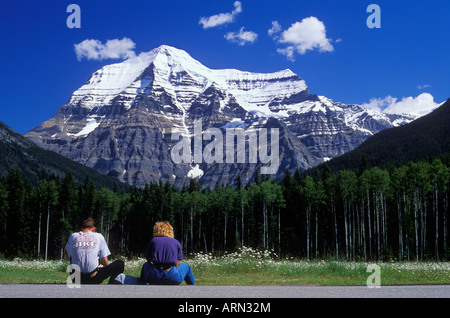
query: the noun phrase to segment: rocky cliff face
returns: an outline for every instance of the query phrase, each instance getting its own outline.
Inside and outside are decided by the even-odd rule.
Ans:
[[[168,181],[180,186],[191,177],[196,177],[205,186],[214,186],[218,183],[234,184],[239,175],[244,183],[254,178],[254,172],[268,165],[259,160],[251,163],[249,150],[250,136],[245,140],[247,161],[217,162],[195,161],[193,155],[190,161],[175,163],[170,153],[181,140],[188,140],[194,150],[194,124],[200,120],[202,125],[202,150],[213,142],[204,138],[208,128],[219,128],[225,139],[227,128],[241,128],[250,135],[252,131],[258,134],[266,128],[270,140],[271,128],[277,128],[279,145],[279,166],[274,176],[281,176],[287,168],[292,172],[298,169],[303,170],[353,149],[374,133],[412,120],[412,117],[387,115],[368,110],[356,105],[343,105],[321,96],[311,95],[304,80],[290,70],[267,74],[252,73],[235,70],[213,70],[206,67],[181,50],[163,46],[121,63],[106,66],[92,75],[84,86],[73,93],[68,103],[60,107],[55,116],[24,135],[41,147],[61,154],[129,184],[142,186],[149,182]],[[173,138],[176,133],[185,139]],[[223,154],[227,150],[223,141]]]

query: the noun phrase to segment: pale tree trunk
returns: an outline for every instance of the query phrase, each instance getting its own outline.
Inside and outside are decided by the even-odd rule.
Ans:
[[[331,200],[332,206],[332,210],[334,222],[335,243],[335,247],[336,259],[337,261],[339,259],[339,255],[338,232],[338,228],[337,224],[336,213],[334,197],[332,195]]]
[[[417,191],[416,189],[414,196],[414,213],[415,231],[415,237],[416,255],[416,261],[419,261],[419,247],[418,228],[418,214],[417,201],[417,197],[416,195]]]
[[[199,219],[199,223],[198,236],[198,241],[201,242],[202,234],[201,230],[202,226],[202,218],[200,213]],[[200,243],[199,244],[200,246]]]
[[[266,204],[264,201],[263,206],[263,247],[265,250],[266,246],[266,225],[267,227],[266,220],[266,215],[267,213],[266,208]]]
[[[227,237],[227,215],[225,212],[224,217],[224,251],[226,251]]]
[[[61,246],[60,253],[60,260],[63,260],[64,254],[64,248],[65,247]],[[62,212],[62,218],[63,222],[65,220],[64,209],[63,207]]]
[[[344,199],[344,218],[345,224],[344,222],[345,232],[345,243],[346,257],[347,261],[349,256],[348,243],[348,230],[347,209],[347,199]]]
[[[361,232],[363,248],[364,258],[365,262],[367,259],[366,238],[365,219],[365,212],[364,208],[365,204],[364,199],[361,199]]]
[[[280,208],[278,205],[278,252],[280,259],[281,257],[281,221]]]
[[[356,229],[355,218],[355,208],[353,204],[350,206],[351,216],[351,240],[352,253],[351,255],[353,261],[355,258],[356,243],[355,238]]]
[[[399,242],[399,249],[398,253],[399,261],[402,261],[403,259],[403,243],[402,216],[402,212],[400,195],[397,191],[397,204],[398,214],[399,232],[398,236]]]
[[[47,221],[46,236],[46,240],[45,257],[45,261],[47,261],[48,255],[48,250],[49,228],[50,211],[50,203],[48,203],[48,210]]]
[[[205,249],[205,253],[208,253],[207,243],[205,233],[203,233],[203,237]]]
[[[444,261],[448,260],[447,259],[447,254],[446,256],[447,250],[447,227],[448,209],[448,196],[447,191],[445,188],[445,192],[444,205],[445,209],[443,215],[443,221],[444,233],[443,231],[444,239],[444,243],[443,241],[444,247],[443,245],[444,253]]]
[[[387,205],[386,198],[387,197],[383,196],[383,215],[384,223],[383,221],[384,226],[383,230],[384,238],[384,250],[387,250],[387,246],[388,238],[387,234],[388,232],[387,213]]]
[[[242,231],[241,235],[242,239],[241,237],[241,242],[242,246],[245,246],[244,241],[244,229],[245,231],[244,222],[244,210],[243,201],[241,197],[241,233]]]
[[[377,259],[381,258],[380,257],[381,244],[380,243],[380,216],[378,194],[375,194],[375,199],[374,197],[375,203],[376,222],[375,223],[376,227],[377,245]]]
[[[318,212],[316,208],[315,219],[315,250],[315,258],[319,257],[318,256]]]
[[[369,241],[369,253],[371,259],[372,257],[372,223],[371,218],[370,201],[369,190],[367,190],[367,203],[368,219],[368,223]]]
[[[423,260],[423,256],[425,252],[426,246],[426,234],[427,208],[427,201],[424,195],[423,196],[423,205],[422,222],[422,241],[421,256],[421,260]]]
[[[211,248],[213,254],[215,250],[215,238],[214,240],[215,236],[214,225],[212,227],[212,237]]]
[[[193,250],[193,208],[191,203],[190,216],[190,251],[192,254]]]
[[[309,260],[310,256],[310,224],[311,208],[311,204],[308,204],[307,211],[307,216],[306,214],[307,220],[307,257]]]
[[[437,263],[439,260],[439,253],[438,234],[439,230],[438,222],[439,216],[438,197],[438,189],[436,185],[435,188],[435,197],[434,199],[435,215],[435,259]]]
[[[37,254],[39,260],[40,256],[40,251],[41,247],[40,249],[41,237],[41,215],[42,217],[41,208],[42,204],[40,202],[39,213],[39,217],[38,234],[38,252]]]

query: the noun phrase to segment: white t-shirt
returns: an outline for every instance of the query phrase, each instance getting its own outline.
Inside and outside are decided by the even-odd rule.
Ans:
[[[71,259],[71,264],[75,264],[79,266],[82,273],[89,273],[95,270],[99,264],[98,258],[101,259],[110,255],[110,251],[102,234],[94,232],[86,232],[88,233],[78,232],[71,235],[66,245],[66,250],[68,255]]]

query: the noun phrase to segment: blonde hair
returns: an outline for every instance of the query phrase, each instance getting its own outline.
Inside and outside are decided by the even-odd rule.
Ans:
[[[166,221],[164,222],[156,222],[153,228],[153,236],[156,237],[166,236],[169,237],[174,238],[173,228],[170,224],[170,223]]]

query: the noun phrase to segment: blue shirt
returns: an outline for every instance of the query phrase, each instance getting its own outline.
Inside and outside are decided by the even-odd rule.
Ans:
[[[158,266],[176,266],[178,260],[182,260],[183,258],[182,248],[180,242],[176,239],[169,237],[164,236],[160,237],[154,237],[148,245],[145,253],[145,257],[147,261],[152,263]]]

